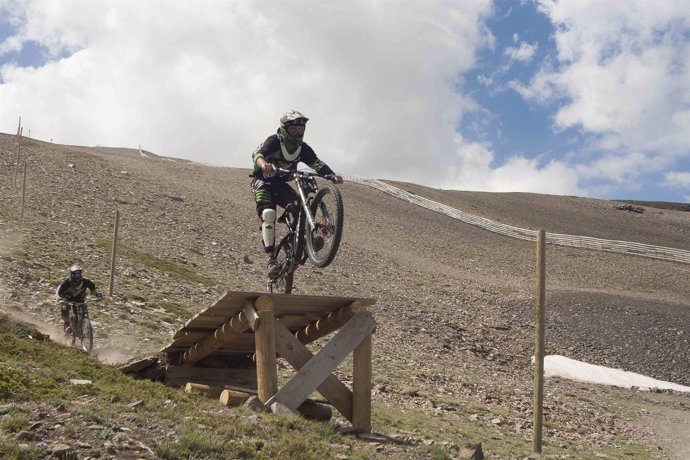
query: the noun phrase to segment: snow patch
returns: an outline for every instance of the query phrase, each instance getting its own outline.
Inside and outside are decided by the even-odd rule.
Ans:
[[[545,357],[544,361],[545,377],[559,377],[584,382],[608,385],[627,388],[636,387],[647,389],[651,388],[666,389],[682,392],[690,392],[690,387],[659,380],[639,374],[618,369],[609,368],[604,366],[596,365],[575,360],[559,355],[550,355]]]

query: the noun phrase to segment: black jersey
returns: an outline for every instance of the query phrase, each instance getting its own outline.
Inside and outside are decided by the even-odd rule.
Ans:
[[[95,284],[90,280],[84,277],[77,285],[73,285],[68,277],[59,286],[57,290],[57,296],[68,301],[79,302],[83,302],[87,294],[86,290],[89,289],[92,293],[97,291]]]
[[[252,156],[254,164],[253,175],[258,178],[263,177],[261,168],[257,166],[256,161],[261,158],[279,168],[291,169],[295,169],[299,162],[304,163],[321,175],[335,174],[329,167],[317,157],[314,151],[308,144],[304,142],[291,154],[282,142],[278,134],[275,134],[268,137],[254,152]],[[282,180],[289,180],[287,178]]]

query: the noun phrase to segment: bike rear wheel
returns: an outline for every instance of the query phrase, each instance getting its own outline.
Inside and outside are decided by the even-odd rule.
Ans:
[[[307,253],[314,266],[321,268],[328,266],[336,256],[342,236],[343,230],[344,208],[341,194],[337,187],[331,184],[324,184],[318,190],[311,204],[311,211],[314,217],[315,227],[307,230],[305,237]]]
[[[82,321],[81,328],[80,341],[82,350],[88,353],[92,352],[93,346],[93,331],[91,323],[89,318],[84,318]]]
[[[276,252],[275,257],[277,262],[281,268],[281,273],[276,279],[269,278],[267,281],[267,285],[268,293],[277,293],[290,294],[292,291],[294,276],[294,270],[289,267],[292,256],[292,245],[286,237],[280,244]]]

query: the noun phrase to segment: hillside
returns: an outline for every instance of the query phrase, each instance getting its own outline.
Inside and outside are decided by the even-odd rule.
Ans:
[[[302,266],[295,274],[296,293],[377,298],[373,312],[379,325],[374,338],[374,430],[392,439],[377,446],[343,437],[350,450],[338,448],[313,457],[453,458],[467,442],[481,442],[489,458],[524,458],[531,449],[532,354],[533,342],[534,243],[499,236],[354,183],[342,184],[346,215],[344,239],[337,260],[325,270]],[[158,352],[180,325],[227,290],[263,291],[264,258],[260,253],[259,227],[249,187],[248,170],[207,166],[127,149],[66,146],[25,139],[28,180],[24,225],[19,224],[21,185],[14,187],[16,144],[14,136],[0,134],[0,313],[34,324],[45,332],[60,322],[53,293],[69,265],[79,261],[102,289],[107,289],[114,210],[122,212],[115,296],[92,306],[98,356],[106,363]],[[562,247],[547,247],[547,352],[632,371],[690,386],[690,286],[687,265]],[[690,397],[607,388],[549,378],[545,402],[545,453],[585,459],[600,454],[615,458],[681,458],[689,433],[675,433],[663,422],[670,417],[690,421]],[[623,240],[687,249],[690,213],[647,207],[642,214],[616,210],[618,203],[573,197],[441,191],[410,184],[395,184],[407,190],[457,208],[509,224],[553,232]],[[42,403],[29,392],[18,398],[0,393],[0,409],[7,411],[19,406],[30,424],[40,404],[64,404],[79,395],[67,392]],[[45,430],[46,442],[76,443],[77,436]],[[0,434],[3,443],[17,444],[14,432],[3,425]],[[266,440],[274,434],[257,427],[251,436]],[[113,414],[100,413],[100,425],[111,425]],[[234,419],[233,409],[215,409]],[[32,449],[43,449],[36,440],[27,442]],[[340,374],[347,380],[349,371],[345,365]],[[137,435],[155,442],[155,435]]]

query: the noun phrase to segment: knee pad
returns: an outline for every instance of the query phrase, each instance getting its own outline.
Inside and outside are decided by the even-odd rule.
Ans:
[[[275,227],[276,213],[275,209],[272,209],[264,209],[261,216],[262,218],[262,235],[263,241],[265,248],[271,248],[274,246],[275,234]]]

